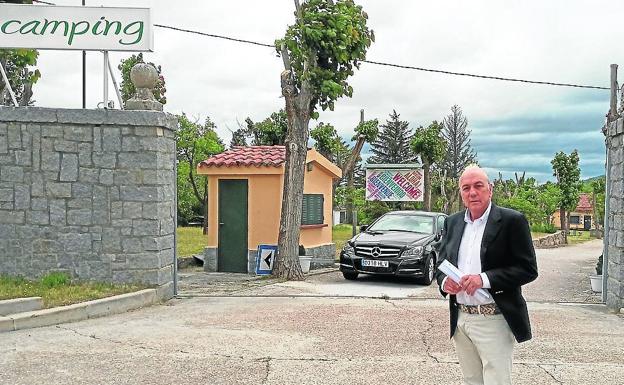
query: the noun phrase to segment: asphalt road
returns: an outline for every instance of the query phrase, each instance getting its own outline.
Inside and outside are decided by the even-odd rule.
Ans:
[[[424,287],[408,282],[395,282],[377,279],[345,282],[336,272],[308,277],[305,283],[276,283],[270,280],[253,280],[240,276],[188,274],[182,282],[187,294],[214,295],[174,299],[163,305],[99,319],[36,329],[0,334],[0,383],[13,385],[47,383],[89,384],[233,384],[283,385],[294,384],[460,384],[460,373],[454,350],[449,340],[447,303],[438,296],[436,286]],[[578,302],[590,284],[581,279],[594,263],[600,244],[539,251],[540,278],[526,290],[535,339],[517,346],[513,370],[514,384],[624,384],[624,318],[608,312],[603,305]],[[346,293],[379,297],[384,294],[395,299],[347,297]],[[204,282],[204,288],[195,285]]]

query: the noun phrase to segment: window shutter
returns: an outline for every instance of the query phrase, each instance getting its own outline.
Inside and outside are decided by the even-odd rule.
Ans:
[[[303,198],[302,213],[302,225],[323,224],[324,220],[323,213],[323,208],[324,198],[323,194],[304,194]]]

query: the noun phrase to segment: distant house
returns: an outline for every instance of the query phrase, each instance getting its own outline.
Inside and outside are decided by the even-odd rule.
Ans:
[[[208,235],[204,269],[210,271],[255,273],[258,245],[277,245],[280,221],[285,159],[285,146],[251,146],[246,147],[236,147],[201,162],[197,167],[198,174],[208,175]],[[311,148],[307,153],[301,228],[299,244],[306,248],[306,255],[313,255],[312,266],[333,265],[335,256],[335,246],[332,240],[332,190],[333,180],[341,177],[341,169]]]
[[[579,201],[576,208],[570,214],[570,229],[579,230],[592,230],[596,228],[593,216],[593,204],[591,195],[586,193],[581,193],[579,196]],[[552,215],[554,216],[553,221],[554,226],[561,229],[560,211],[558,210]]]

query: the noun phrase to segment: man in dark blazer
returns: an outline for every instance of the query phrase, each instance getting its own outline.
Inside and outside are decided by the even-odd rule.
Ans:
[[[447,218],[439,248],[439,264],[446,259],[465,274],[457,284],[439,270],[436,276],[442,295],[449,295],[450,317],[450,333],[456,348],[465,384],[502,385],[511,383],[512,356],[514,344],[532,339],[527,307],[521,291],[521,286],[536,279],[538,274],[535,254],[528,224],[524,215],[516,211],[494,205],[491,201],[492,187],[486,173],[477,166],[468,166],[459,179],[461,197],[466,209]],[[474,295],[479,288],[489,293],[489,298]]]

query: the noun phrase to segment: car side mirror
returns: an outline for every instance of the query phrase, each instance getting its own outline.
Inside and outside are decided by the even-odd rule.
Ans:
[[[367,230],[369,226],[367,225],[361,225],[360,228],[360,232],[363,232]]]

